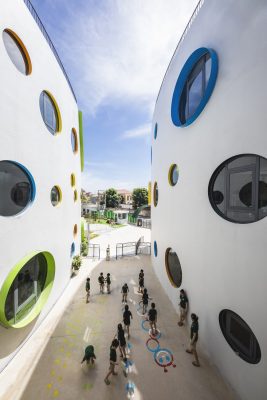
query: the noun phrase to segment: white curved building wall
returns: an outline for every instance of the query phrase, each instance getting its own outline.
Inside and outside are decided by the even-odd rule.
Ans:
[[[0,359],[0,370],[6,365],[19,346],[9,344],[11,339],[15,344],[19,336],[22,343],[27,337],[40,323],[47,314],[66,286],[70,278],[71,262],[70,251],[72,242],[75,242],[76,249],[75,254],[79,254],[80,246],[80,173],[81,169],[80,152],[73,154],[71,143],[71,129],[75,128],[79,133],[78,109],[76,102],[60,67],[47,42],[26,6],[22,0],[1,1],[0,26],[0,56],[1,72],[0,76],[1,98],[1,111],[0,160],[9,160],[19,162],[31,172],[36,185],[36,195],[33,204],[19,215],[11,217],[0,217],[0,287],[10,271],[24,256],[34,251],[48,251],[54,256],[56,269],[53,287],[47,302],[41,313],[29,330],[22,334],[23,329],[8,328],[9,340],[6,328],[0,326],[0,335],[1,347],[10,345],[11,351]],[[32,73],[26,76],[19,72],[9,58],[2,39],[2,31],[7,28],[16,33],[26,46],[32,62]],[[62,121],[62,131],[56,137],[50,133],[43,121],[39,105],[39,95],[44,90],[48,90],[55,98],[60,110]],[[53,207],[50,200],[50,191],[55,184],[62,189],[62,201],[59,206]],[[74,190],[70,182],[71,173],[75,173],[78,201],[74,202]],[[78,224],[78,234],[74,240],[73,231],[74,224]]]
[[[179,291],[170,284],[165,267],[165,250],[171,246],[176,252],[181,263],[183,276],[181,288],[185,288],[189,296],[190,310],[199,316],[200,330],[199,346],[219,368],[226,379],[242,398],[248,400],[262,400],[267,394],[267,325],[266,312],[267,296],[266,292],[267,272],[266,264],[267,252],[267,218],[251,224],[239,224],[226,221],[213,211],[208,196],[208,187],[211,176],[220,164],[236,154],[252,153],[267,158],[266,112],[267,72],[267,4],[264,0],[253,2],[249,0],[205,0],[183,41],[176,51],[164,79],[154,112],[153,127],[158,124],[157,138],[152,140],[152,189],[155,181],[158,183],[159,197],[157,208],[152,205],[152,241],[157,240],[158,256],[153,256],[154,268],[164,288],[178,311]],[[171,102],[177,79],[184,64],[193,51],[201,47],[213,48],[217,53],[219,64],[217,81],[209,102],[196,120],[188,127],[176,127],[171,121]],[[220,329],[218,317],[222,309],[229,309],[237,313],[250,327],[258,340],[261,350],[261,361],[257,364],[249,364],[236,355],[226,341]],[[179,181],[173,188],[168,182],[168,171],[173,162],[179,166]]]

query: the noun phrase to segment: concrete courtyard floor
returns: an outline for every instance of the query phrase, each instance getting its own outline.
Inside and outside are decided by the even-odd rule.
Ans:
[[[185,349],[188,343],[188,327],[177,327],[177,314],[170,301],[163,291],[152,269],[150,256],[134,256],[117,260],[101,261],[90,274],[91,278],[91,296],[89,305],[85,301],[85,291],[83,282],[65,311],[49,340],[21,398],[25,400],[46,400],[50,399],[77,400],[111,400],[132,398],[136,400],[174,399],[189,400],[195,399],[202,400],[233,400],[237,398],[231,389],[227,387],[219,373],[209,363],[200,350],[199,352],[201,367],[197,368],[192,365],[192,356],[186,353]],[[154,361],[154,353],[147,349],[146,342],[149,338],[148,333],[142,328],[141,323],[145,318],[137,314],[137,306],[142,297],[138,293],[138,274],[141,267],[145,272],[145,285],[158,310],[158,326],[162,335],[159,341],[160,349],[169,349],[173,356],[176,367],[168,366],[167,372]],[[121,287],[126,281],[130,289],[128,301],[133,317],[131,325],[131,336],[128,342],[129,371],[127,379],[123,375],[121,366],[117,366],[118,376],[111,376],[111,383],[108,387],[104,382],[104,378],[107,373],[109,364],[109,346],[116,332],[117,324],[122,321]],[[111,294],[99,294],[99,288],[97,278],[100,272],[110,272],[112,280]],[[85,364],[81,365],[84,349],[88,344],[94,345],[97,359],[94,367],[90,367]],[[159,362],[168,363],[171,356],[163,352],[159,357]],[[201,320],[200,322],[200,337],[201,335]],[[148,323],[144,323],[145,329]],[[148,343],[152,346],[152,340]],[[117,352],[119,362],[119,351]]]

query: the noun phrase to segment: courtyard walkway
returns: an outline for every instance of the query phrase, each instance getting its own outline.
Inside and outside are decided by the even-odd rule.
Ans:
[[[90,303],[86,305],[84,283],[79,288],[55,329],[22,396],[22,400],[48,400],[52,399],[73,400],[116,400],[131,398],[138,400],[176,399],[187,400],[233,400],[237,398],[224,382],[218,373],[199,351],[201,368],[192,367],[192,357],[184,351],[188,343],[188,327],[177,327],[177,314],[163,290],[153,271],[150,256],[135,256],[107,262],[102,260],[90,274],[91,278],[91,296]],[[103,381],[109,367],[109,346],[116,332],[117,324],[122,321],[121,287],[126,281],[130,289],[128,303],[132,312],[131,336],[128,342],[128,378],[124,377],[121,366],[117,366],[118,376],[111,376],[111,383],[108,387]],[[138,304],[141,299],[138,289],[138,274],[141,267],[145,271],[145,285],[158,310],[158,324],[161,334],[158,344],[153,340],[148,341],[149,350],[146,344],[149,337],[146,323],[138,310]],[[100,272],[110,272],[112,280],[112,294],[100,294],[97,279]],[[84,349],[88,344],[94,345],[97,359],[94,367],[88,367],[85,363],[81,366]],[[162,364],[169,364],[165,373]],[[157,347],[160,352],[154,353]],[[201,336],[201,320],[200,322],[200,338]],[[155,354],[158,363],[154,359]],[[117,351],[119,361],[119,351]]]

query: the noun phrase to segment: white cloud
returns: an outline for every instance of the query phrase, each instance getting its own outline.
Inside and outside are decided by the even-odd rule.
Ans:
[[[86,169],[82,175],[82,187],[84,190],[96,193],[99,190],[104,190],[113,187],[117,189],[127,189],[131,190],[136,187],[147,187],[147,181],[143,182],[135,182],[128,180],[124,180],[116,179],[116,177],[111,176],[110,178],[109,173],[102,177],[98,175],[97,171],[90,171]]]
[[[145,124],[138,127],[130,130],[126,130],[121,136],[122,139],[132,139],[137,138],[150,137],[151,131],[151,124],[147,123],[149,124]]]
[[[83,7],[77,7],[75,2],[65,2],[68,18],[64,20],[62,30],[57,32],[60,48],[68,59],[74,80],[75,91],[83,109],[95,113],[100,105],[121,102],[134,104],[145,110],[150,117],[166,69],[180,37],[197,3],[197,0],[112,0],[99,1],[89,0],[82,3]]]

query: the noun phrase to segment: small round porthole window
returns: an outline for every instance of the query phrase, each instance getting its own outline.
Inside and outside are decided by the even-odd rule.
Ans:
[[[73,231],[73,235],[76,236],[78,231],[77,223],[76,225],[75,223]]]
[[[74,187],[76,183],[76,180],[75,175],[73,172],[71,175],[71,186]]]
[[[157,243],[158,242],[154,241],[154,256],[157,257],[158,253]]]
[[[156,122],[154,129],[154,139],[158,138],[157,137],[158,128],[158,124]]]
[[[61,190],[59,186],[55,185],[51,190],[51,194],[50,196],[52,205],[55,206],[59,205],[62,199],[62,194]]]
[[[35,184],[32,176],[28,170],[22,165],[12,161],[5,161],[0,161],[0,215],[5,217],[17,215],[25,209],[29,205],[33,202],[35,195]]]
[[[172,164],[169,170],[168,178],[170,186],[175,186],[178,181],[179,176],[179,172],[178,168],[176,164]]]
[[[176,253],[172,248],[168,248],[166,251],[165,256],[165,263],[167,274],[172,285],[173,286],[177,288],[181,286],[182,280],[182,271],[179,259]]]
[[[226,340],[235,353],[241,358],[245,361],[252,364],[256,364],[260,362],[261,356],[261,352],[259,344],[254,334],[251,329],[243,319],[239,315],[232,311],[227,309],[225,309],[220,312],[219,317],[219,321],[221,330]]]
[[[26,48],[21,40],[16,33],[9,29],[5,29],[2,34],[4,44],[7,52],[12,62],[15,66],[21,73],[25,75],[29,75],[32,70],[32,66],[30,58]]]
[[[180,73],[174,90],[171,107],[171,117],[175,126],[188,126],[198,117],[206,105],[213,91],[216,82],[218,70],[218,58],[216,53],[214,50],[206,48],[199,48],[193,52],[186,62]]]
[[[157,182],[154,183],[153,194],[153,198],[154,206],[156,207],[158,203],[158,187]]]
[[[75,153],[75,155],[78,151],[78,138],[77,133],[75,129],[76,128],[72,128],[71,133],[71,144],[73,153]]]
[[[267,216],[267,159],[257,155],[250,154],[246,154],[233,157],[225,161],[216,169],[211,178],[209,184],[209,199],[212,206],[216,213],[228,221],[238,223],[250,223],[255,222]]]
[[[78,199],[78,193],[76,189],[74,191],[74,201],[76,202]]]
[[[43,91],[40,95],[39,102],[41,114],[44,122],[48,130],[54,135],[61,131],[62,128],[61,117],[60,113],[59,108],[52,94],[47,91]]]
[[[49,296],[53,284],[55,272],[55,264],[53,256],[47,252],[34,252],[22,259],[10,272],[3,284],[0,293],[1,302],[0,303],[0,320],[5,326],[9,327],[20,328],[25,326],[30,323],[33,319],[37,317]]]
[[[70,254],[72,256],[74,256],[75,250],[75,245],[74,241],[71,245],[71,249]]]

